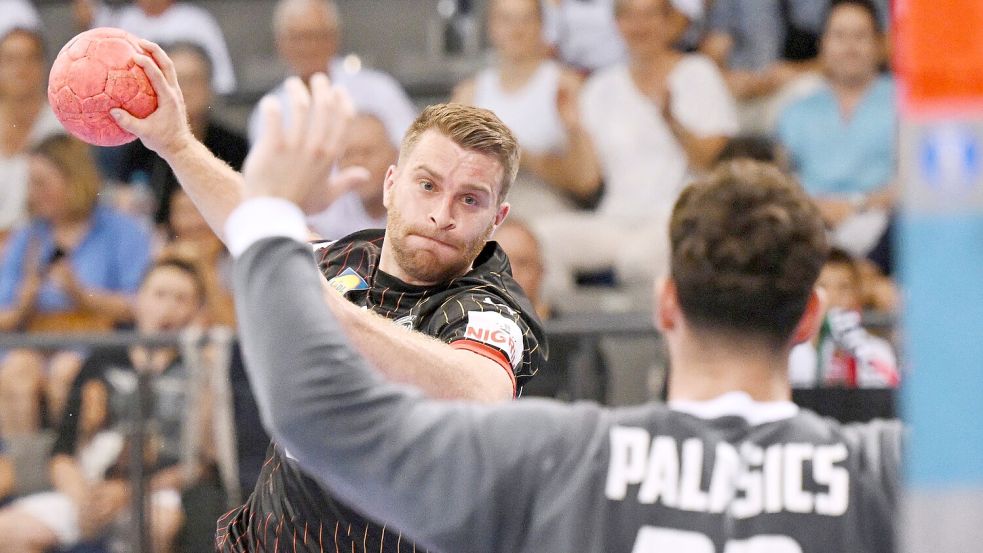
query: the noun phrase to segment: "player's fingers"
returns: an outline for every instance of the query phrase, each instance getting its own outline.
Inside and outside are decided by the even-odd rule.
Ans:
[[[286,81],[285,86],[287,100],[285,107],[288,121],[284,131],[284,140],[287,148],[294,148],[298,146],[303,138],[308,124],[308,117],[310,109],[310,96],[305,85],[299,78],[291,77]]]
[[[153,59],[146,55],[138,54],[133,57],[135,63],[142,68],[157,95],[158,101],[169,96],[164,92],[177,88],[170,86],[160,68]]]
[[[350,166],[339,171],[331,177],[329,186],[340,195],[341,194],[351,190],[355,187],[368,182],[371,177],[369,170],[361,166]],[[380,189],[383,184],[379,183]]]
[[[259,136],[256,145],[257,150],[262,147],[275,149],[283,145],[284,123],[283,111],[280,100],[270,94],[262,98],[258,107],[263,131]]]
[[[311,98],[310,117],[306,134],[305,141],[308,147],[319,149],[326,147],[329,126],[333,117],[334,101],[330,81],[324,73],[318,73],[310,78],[310,92]]]
[[[335,87],[333,89],[333,98],[334,102],[332,112],[332,118],[329,122],[328,133],[326,143],[326,148],[336,156],[340,155],[341,151],[344,146],[344,141],[347,136],[347,131],[355,112],[354,105],[351,98],[345,90]]]
[[[142,128],[141,124],[142,120],[138,119],[121,108],[114,108],[110,110],[110,114],[122,129],[140,137]]]
[[[140,39],[139,44],[143,48],[150,54],[156,65],[158,65],[167,81],[171,85],[177,87],[178,83],[175,68],[173,62],[162,48],[157,44],[151,41],[144,39]]]

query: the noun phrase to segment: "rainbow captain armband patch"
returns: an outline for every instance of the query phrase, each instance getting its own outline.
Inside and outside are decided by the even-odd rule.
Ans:
[[[328,281],[329,285],[336,289],[339,293],[343,294],[353,290],[365,290],[369,287],[366,281],[351,267],[348,267],[338,275]]]
[[[521,361],[524,348],[522,331],[516,323],[497,312],[491,311],[469,311],[467,325],[464,338],[470,340],[488,345],[504,352],[507,356],[509,362],[513,368],[517,367]]]

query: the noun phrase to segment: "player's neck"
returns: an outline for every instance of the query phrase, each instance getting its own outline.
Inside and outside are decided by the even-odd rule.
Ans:
[[[691,335],[684,337],[678,337],[669,341],[671,367],[668,400],[702,401],[712,399],[728,392],[739,391],[746,392],[753,400],[765,402],[790,400],[791,394],[788,378],[788,351],[776,351],[765,343],[748,340],[740,340],[728,337],[713,339],[699,339]]]

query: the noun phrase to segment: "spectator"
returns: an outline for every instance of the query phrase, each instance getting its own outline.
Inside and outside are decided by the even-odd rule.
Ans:
[[[110,329],[115,324],[132,319],[131,299],[149,262],[149,233],[135,221],[111,209],[97,204],[101,181],[87,145],[64,134],[48,138],[33,149],[29,162],[30,184],[28,201],[31,218],[29,224],[14,234],[0,264],[0,331],[47,330],[61,331]],[[20,350],[6,354],[0,366],[0,436],[33,432],[39,427],[39,398],[44,385],[48,385],[47,402],[50,413],[56,417],[64,403],[65,394],[78,368],[77,356],[70,354],[64,364],[52,364],[50,375],[45,376],[45,358],[38,353]]]
[[[339,160],[339,168],[362,167],[368,171],[368,178],[363,180],[356,188],[340,196],[327,210],[308,219],[311,228],[323,238],[335,240],[357,231],[372,228],[385,228],[387,223],[386,208],[383,202],[383,182],[390,167],[396,164],[398,156],[398,142],[392,141],[381,119],[369,113],[363,113],[356,116],[349,127],[345,152]]]
[[[0,528],[4,529],[5,539],[0,551],[41,552],[56,546],[66,547],[105,536],[110,526],[128,506],[130,490],[126,472],[129,444],[125,443],[125,410],[135,398],[135,373],[138,368],[154,374],[153,387],[155,397],[146,469],[150,475],[151,530],[156,553],[172,551],[175,537],[183,519],[180,492],[196,482],[197,478],[187,479],[180,461],[182,421],[191,408],[185,396],[187,372],[177,350],[172,348],[147,349],[138,346],[127,349],[100,350],[89,357],[74,384],[54,448],[50,468],[55,491],[24,497],[0,513]],[[182,330],[195,319],[202,302],[202,283],[192,266],[166,259],[155,264],[145,277],[138,293],[135,310],[138,331],[145,334]]]
[[[239,171],[248,152],[248,143],[244,137],[215,120],[211,109],[214,99],[213,91],[210,85],[213,68],[208,56],[200,46],[189,42],[180,42],[172,45],[166,49],[173,62],[178,81],[182,91],[192,133],[214,154],[233,168]],[[159,225],[166,225],[170,218],[171,195],[180,188],[177,178],[166,162],[137,140],[122,148],[120,170],[113,178],[123,183],[130,183],[131,187],[119,190],[118,203],[121,207],[133,204],[131,198],[140,194],[139,185],[148,185],[156,206],[153,220]]]
[[[187,194],[181,188],[177,188],[170,197],[169,220],[166,226],[167,239],[158,257],[164,259],[178,259],[193,266],[201,278],[203,285],[204,305],[199,322],[206,326],[217,325],[231,328],[235,326],[235,315],[229,278],[230,260],[228,252],[218,236],[213,232]]]
[[[76,19],[79,27],[83,29],[94,27],[118,27],[140,37],[162,44],[189,42],[200,45],[208,54],[214,69],[212,73],[212,87],[219,94],[229,94],[236,90],[236,78],[233,65],[222,30],[215,18],[205,9],[192,3],[172,0],[139,0],[117,9],[112,9],[97,0],[73,0]]]
[[[42,25],[38,12],[29,0],[0,0],[0,12],[3,16],[0,20],[0,37],[6,36],[8,32],[14,29],[23,29],[39,31]]]
[[[542,9],[539,0],[494,0],[489,4],[488,33],[495,55],[495,64],[455,88],[453,101],[478,106],[495,112],[515,133],[522,149],[520,172],[509,196],[513,215],[526,218],[541,214],[568,212],[596,199],[600,184],[600,176],[590,139],[581,125],[577,109],[581,78],[570,69],[548,58],[547,48],[542,38]]]
[[[576,272],[614,267],[620,281],[648,287],[653,271],[665,266],[666,229],[669,214],[675,199],[690,177],[712,165],[737,127],[733,101],[715,65],[700,54],[681,54],[670,47],[677,37],[670,23],[673,8],[669,0],[619,0],[616,4],[617,22],[628,47],[629,61],[594,74],[585,85],[581,100],[581,116],[597,152],[604,180],[604,194],[596,213],[567,215],[536,220],[538,234],[544,241],[548,269],[560,274],[554,286],[563,289],[563,279]]]
[[[818,284],[826,291],[829,308],[819,334],[812,343],[803,343],[794,349],[790,358],[790,379],[795,387],[897,388],[900,380],[895,352],[889,342],[868,332],[861,324],[863,295],[862,274],[856,261],[845,251],[833,249],[820,274]]]
[[[46,83],[44,44],[43,37],[36,31],[23,28],[15,28],[0,35],[0,130],[0,218],[0,252],[11,230],[27,217],[27,151],[51,134],[64,132],[48,105],[45,93]]]
[[[416,109],[398,82],[385,72],[361,67],[360,62],[346,64],[337,54],[342,26],[334,0],[279,0],[274,10],[273,23],[277,51],[292,73],[306,82],[316,72],[326,72],[334,84],[348,91],[358,111],[375,114],[382,120],[393,143],[397,143],[416,116]],[[249,120],[249,139],[254,142],[261,131],[258,113],[255,109]],[[285,101],[285,91],[282,85],[270,92]]]
[[[614,0],[542,0],[544,12],[544,39],[555,48],[558,58],[585,73],[589,73],[624,61],[627,56],[625,45],[616,25],[614,15]]]
[[[783,106],[814,89],[817,79],[815,74],[818,39],[830,0],[784,0],[764,2],[757,0],[716,0],[711,6],[708,19],[709,29],[700,50],[716,61],[723,71],[730,90],[739,101],[742,132],[770,134]]]
[[[879,71],[883,56],[880,21],[874,5],[866,0],[835,1],[829,13],[820,48],[820,58],[824,75],[823,88],[787,107],[781,117],[778,132],[779,138],[788,152],[792,167],[807,191],[815,198],[833,234],[831,242],[858,257],[866,256],[884,239],[890,212],[897,196],[893,184],[896,175],[897,147],[897,115],[893,80]]]

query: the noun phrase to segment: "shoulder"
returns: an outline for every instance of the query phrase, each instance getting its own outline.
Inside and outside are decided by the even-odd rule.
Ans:
[[[201,22],[205,22],[217,24],[213,15],[207,10],[200,6],[185,2],[176,2],[170,9],[174,18],[185,20],[192,19]]]
[[[314,256],[323,275],[329,279],[340,275],[347,269],[364,272],[363,278],[367,278],[377,264],[381,251],[385,231],[381,229],[368,229],[353,233],[337,240],[314,244]]]
[[[683,55],[679,60],[671,72],[678,78],[684,79],[703,80],[721,77],[718,66],[709,58],[702,54],[694,53]]]
[[[144,226],[134,217],[108,206],[97,206],[93,212],[92,218],[98,225],[107,227],[105,229],[115,232],[129,232],[136,233],[141,236],[146,235],[148,232]]]

